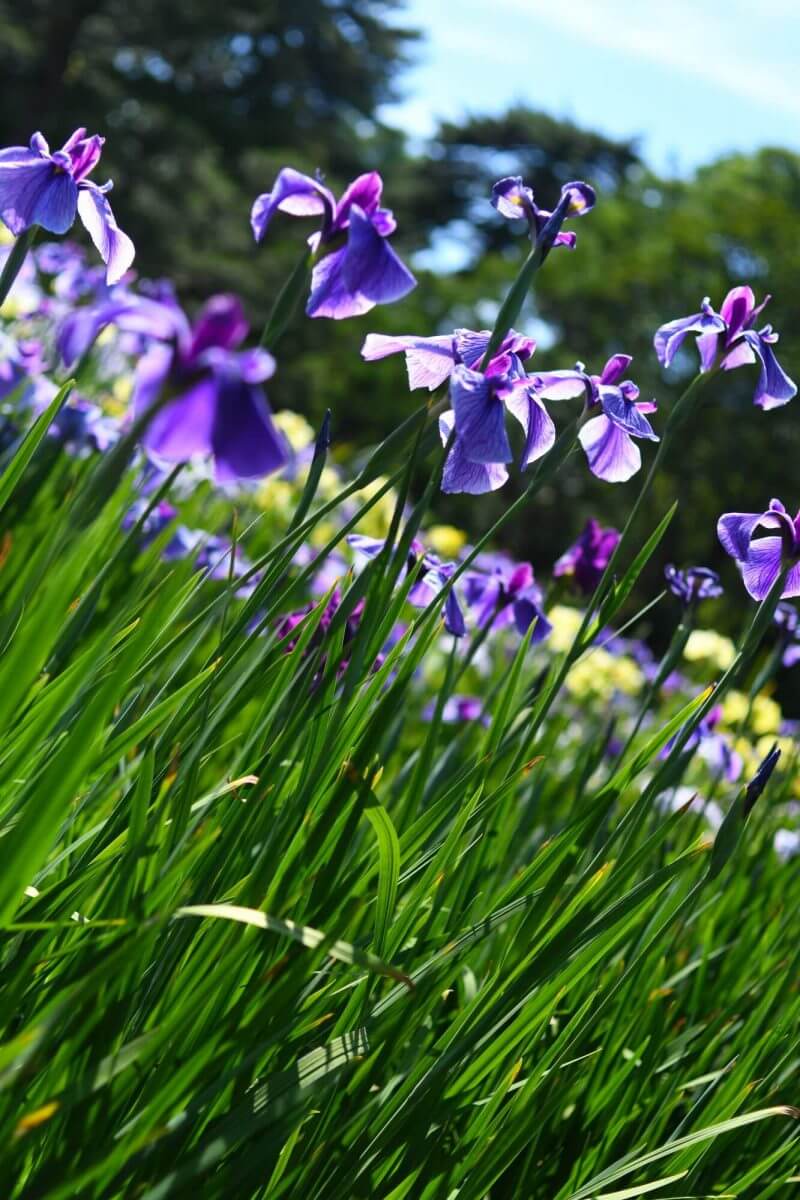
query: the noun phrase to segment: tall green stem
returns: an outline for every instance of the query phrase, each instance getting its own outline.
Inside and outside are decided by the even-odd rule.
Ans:
[[[33,244],[38,232],[38,226],[32,226],[27,230],[18,236],[13,245],[0,274],[0,307],[3,305],[21,269],[29,250]]]

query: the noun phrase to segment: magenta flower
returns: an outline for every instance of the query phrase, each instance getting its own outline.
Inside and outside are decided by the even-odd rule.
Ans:
[[[527,219],[531,241],[538,242],[548,224],[555,217],[554,225],[550,228],[558,227],[550,245],[574,248],[577,240],[575,232],[561,232],[560,225],[567,217],[586,215],[594,206],[597,198],[593,188],[584,182],[576,181],[565,184],[561,190],[561,196],[555,212],[541,209],[535,204],[533,189],[524,185],[521,176],[503,178],[492,186],[491,203],[502,216],[514,220]]]
[[[785,566],[790,566],[781,594],[783,599],[800,595],[800,513],[793,519],[779,500],[773,499],[765,513],[728,513],[720,517],[717,526],[718,537],[724,549],[737,561],[746,590],[756,600],[761,601],[768,595]],[[754,536],[761,531],[775,531],[759,537]]]
[[[29,147],[15,146],[0,151],[0,217],[14,235],[18,236],[35,225],[61,235],[71,228],[77,215],[82,221],[107,268],[106,280],[110,284],[117,282],[132,264],[135,251],[131,239],[119,229],[107,198],[112,182],[98,185],[87,178],[99,160],[105,139],[99,136],[86,137],[86,129],[78,128],[61,149],[52,153],[42,134],[37,132],[31,138]]]
[[[571,577],[580,591],[587,595],[594,592],[620,540],[620,533],[612,527],[603,529],[594,518],[589,518],[579,538],[557,561],[553,570],[554,577]]]
[[[780,366],[772,348],[780,336],[767,324],[757,331],[754,327],[758,317],[771,297],[767,296],[758,306],[751,287],[741,286],[729,291],[717,315],[708,298],[704,299],[699,313],[669,322],[658,329],[654,338],[656,354],[664,367],[668,367],[687,336],[695,333],[701,372],[706,372],[718,365],[726,371],[759,361],[760,371],[754,394],[754,403],[765,410],[784,405],[797,393],[797,387]]]
[[[475,331],[461,328],[450,335],[439,335],[427,338],[404,335],[367,334],[360,353],[366,361],[375,361],[396,353],[405,353],[410,390],[425,387],[433,391],[447,380],[459,363],[473,369],[478,368],[486,352],[491,336],[489,330]],[[513,353],[521,361],[528,359],[535,351],[535,341],[511,330],[501,344],[494,358]]]
[[[582,394],[586,396],[586,412],[589,417],[582,426],[578,435],[593,474],[607,482],[625,482],[641,469],[641,453],[633,438],[660,441],[644,414],[656,411],[656,401],[638,402],[639,389],[632,381],[621,378],[632,360],[630,355],[616,354],[609,359],[600,375],[588,375],[581,363],[571,370],[558,370],[533,377],[537,393],[546,399],[557,400],[573,398]]]
[[[380,207],[383,182],[377,171],[361,175],[349,185],[337,203],[331,191],[319,181],[290,168],[279,171],[272,191],[258,196],[251,211],[251,225],[256,241],[261,241],[275,212],[280,211],[297,217],[322,216],[322,227],[308,239],[316,261],[312,274],[311,292],[306,308],[308,316],[341,319],[366,313],[378,303],[387,303],[403,298],[416,284],[416,280],[392,249],[387,240],[397,227],[391,210]]]

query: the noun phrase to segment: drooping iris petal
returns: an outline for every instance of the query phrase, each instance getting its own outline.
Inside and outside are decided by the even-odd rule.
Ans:
[[[205,455],[212,453],[212,434],[216,414],[217,386],[213,379],[206,377],[190,387],[180,396],[155,413],[148,425],[143,438],[145,446],[168,462],[183,462],[195,455]]]
[[[454,369],[451,379],[451,401],[453,408],[456,432],[464,455],[471,462],[485,464],[507,463],[513,458],[505,427],[505,406],[498,396],[491,380],[482,374],[459,365]]]
[[[534,211],[534,195],[532,189],[524,185],[521,176],[504,178],[498,181],[493,185],[491,193],[491,202],[494,208],[504,217],[515,220],[532,218]]]
[[[769,341],[754,331],[745,331],[743,337],[761,363],[761,368],[754,396],[754,403],[766,411],[787,404],[797,394],[797,387],[779,364]]]
[[[543,403],[531,387],[523,386],[502,394],[505,405],[522,426],[526,436],[525,445],[520,465],[523,469],[547,453],[553,446],[556,436],[555,426]]]
[[[604,412],[619,428],[632,436],[655,441],[659,440],[647,419],[637,405],[626,398],[618,388],[600,386],[599,391],[601,404]]]
[[[349,227],[346,251],[342,266],[344,282],[349,291],[360,293],[373,304],[392,302],[403,297],[416,286],[415,278],[372,224],[367,215],[358,205],[352,204],[349,213]]]
[[[119,228],[105,193],[92,183],[84,181],[78,190],[77,211],[97,250],[107,267],[106,280],[109,285],[117,283],[131,266],[135,255],[135,250],[132,240]]]
[[[341,247],[321,259],[313,268],[311,282],[311,291],[305,310],[308,316],[316,318],[323,317],[334,319],[343,319],[364,314],[374,307],[374,303],[362,294],[352,292],[347,286],[343,277],[343,264],[347,251],[347,247]]]
[[[465,636],[467,631],[463,614],[454,589],[450,589],[445,602],[445,627],[450,634],[456,637],[461,637]]]
[[[278,210],[300,217],[327,214],[332,218],[335,205],[332,194],[318,181],[291,168],[283,168],[277,176],[271,192],[259,195],[252,206],[251,215],[251,225],[256,241],[261,241],[274,214]]]
[[[432,391],[441,385],[450,375],[455,364],[453,349],[453,337],[445,335],[423,338],[406,335],[393,336],[377,334],[368,334],[361,349],[361,356],[368,361],[375,361],[402,351],[405,355],[410,390],[425,387]]]
[[[513,602],[513,616],[515,625],[520,635],[524,635],[535,620],[536,623],[531,638],[531,644],[537,644],[546,638],[552,630],[552,625],[547,619],[538,602],[538,590],[534,593],[533,588],[530,594],[522,593]]]
[[[781,539],[776,537],[764,537],[751,542],[747,558],[739,563],[745,588],[754,599],[760,601],[765,598],[781,572],[783,543]],[[782,596],[796,594],[789,591],[783,591]]]
[[[211,438],[211,446],[214,457],[216,479],[220,482],[230,482],[240,478],[260,478],[282,467],[288,460],[288,451],[284,438],[272,421],[271,412],[261,389],[248,384],[232,371],[221,384],[218,394]]]
[[[586,454],[590,469],[597,477],[609,482],[625,482],[638,472],[641,466],[641,455],[637,446],[628,434],[603,415],[590,419],[581,429],[578,436]]]
[[[0,217],[14,235],[18,236],[33,225],[38,225],[57,235],[64,233],[74,224],[78,200],[78,188],[70,174],[54,164],[52,160],[25,148],[13,147],[0,155]]]
[[[544,398],[555,401],[573,399],[587,394],[589,383],[588,377],[579,370],[557,370],[549,372],[545,372],[530,376],[538,394]]]
[[[471,462],[464,454],[460,441],[457,437],[444,463],[441,488],[446,493],[462,493],[479,495],[498,490],[509,480],[508,470],[500,463],[490,463],[482,464]],[[443,444],[447,443],[454,426],[453,412],[446,412],[439,417],[439,429]]]
[[[702,335],[717,333],[724,333],[726,327],[723,319],[716,314],[703,311],[699,313],[669,322],[659,328],[654,337],[654,346],[658,358],[664,367],[669,367],[686,337],[693,332]]]

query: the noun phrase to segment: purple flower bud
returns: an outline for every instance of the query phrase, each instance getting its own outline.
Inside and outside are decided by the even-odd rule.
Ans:
[[[762,761],[751,781],[747,784],[743,807],[743,817],[747,818],[766,786],[776,766],[781,754],[780,750],[776,743]]]

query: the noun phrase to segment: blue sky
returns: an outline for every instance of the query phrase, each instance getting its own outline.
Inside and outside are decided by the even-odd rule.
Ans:
[[[422,138],[432,131],[437,117],[457,118],[467,113],[496,112],[521,101],[617,137],[637,136],[643,156],[660,171],[683,172],[732,150],[748,151],[765,144],[784,145],[800,152],[800,1],[789,0],[668,0],[664,3],[633,0],[408,0],[404,22],[424,33],[416,64],[403,78],[405,100],[384,110],[385,119]]]

